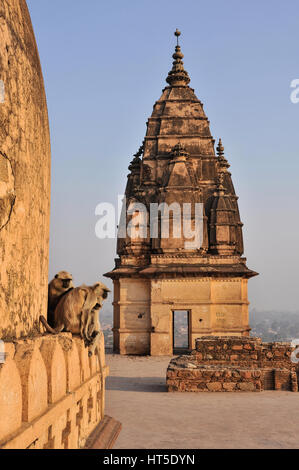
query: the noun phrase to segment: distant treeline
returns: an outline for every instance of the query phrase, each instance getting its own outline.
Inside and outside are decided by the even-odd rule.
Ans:
[[[256,336],[261,337],[263,341],[271,342],[272,341],[290,341],[297,338],[299,339],[299,312],[277,312],[252,310],[249,317],[250,319],[249,323],[252,329],[251,332],[251,336]]]

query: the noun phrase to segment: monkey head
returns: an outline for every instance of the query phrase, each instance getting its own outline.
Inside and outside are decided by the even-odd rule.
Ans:
[[[58,288],[60,286],[63,290],[67,290],[74,287],[73,283],[73,279],[71,274],[69,272],[65,271],[61,271],[55,275],[55,280],[56,280],[55,284]]]
[[[110,289],[105,286],[102,282],[98,282],[92,286],[92,288],[98,300],[98,304],[102,305],[102,301],[108,297],[108,293],[111,292]]]

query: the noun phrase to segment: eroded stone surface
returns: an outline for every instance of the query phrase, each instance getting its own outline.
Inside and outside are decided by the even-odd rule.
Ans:
[[[2,0],[0,6],[0,75],[4,88],[4,98],[0,103],[0,338],[11,338],[33,333],[37,328],[37,320],[41,312],[46,312],[47,299],[49,221],[50,183],[50,144],[47,108],[43,80],[38,53],[30,18],[25,0]]]

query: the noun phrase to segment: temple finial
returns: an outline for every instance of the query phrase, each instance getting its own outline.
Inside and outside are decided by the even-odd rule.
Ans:
[[[175,52],[173,55],[174,60],[172,70],[170,71],[166,80],[170,86],[187,86],[190,81],[189,75],[184,69],[183,62],[182,60],[184,56],[181,50],[179,43],[179,37],[181,33],[177,28],[174,34],[177,38],[177,44],[175,48]]]
[[[179,37],[181,34],[181,33],[177,28],[174,34],[177,38],[177,46],[179,46]]]

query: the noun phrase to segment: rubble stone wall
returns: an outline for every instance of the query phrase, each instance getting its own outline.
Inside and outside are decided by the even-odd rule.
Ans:
[[[210,364],[220,364],[233,363],[251,368],[260,367],[272,367],[292,369],[294,366],[290,359],[293,349],[289,343],[278,342],[266,343],[262,343],[261,338],[239,337],[208,337],[198,338],[195,343],[195,349],[191,354],[199,364],[207,363]]]
[[[194,392],[209,391],[213,392],[236,391],[256,391],[271,390],[298,391],[298,380],[299,370],[298,365],[291,360],[291,356],[294,349],[289,343],[262,343],[260,338],[230,337],[204,337],[196,340],[196,348],[190,355],[182,356],[172,359],[168,367],[166,381],[168,391],[185,391]]]
[[[101,365],[97,355],[88,358],[88,351],[80,338],[73,337],[68,333],[62,333],[56,336],[47,335],[34,338],[4,343],[6,357],[4,363],[0,365],[0,449],[75,449],[84,447],[87,438],[104,416],[104,398],[105,379],[108,374],[108,368],[104,363],[104,339],[101,345]]]
[[[193,370],[168,370],[167,375],[167,381],[168,391],[186,391],[195,392],[199,391],[203,392],[230,391],[261,391],[262,387],[262,382],[261,378],[262,374],[260,370],[252,370],[220,367],[214,366],[210,366],[206,367],[202,366]]]

